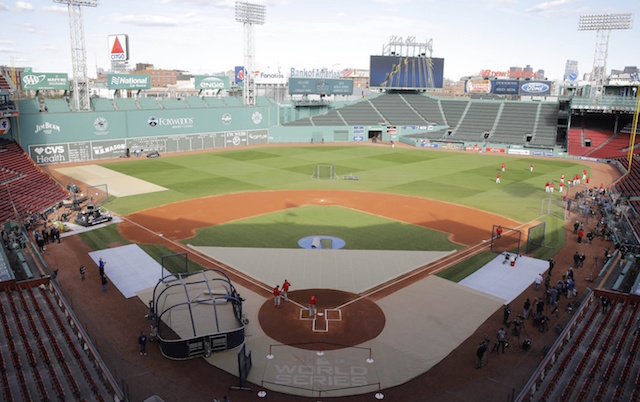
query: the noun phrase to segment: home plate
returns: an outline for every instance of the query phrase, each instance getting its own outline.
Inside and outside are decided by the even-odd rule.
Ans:
[[[324,202],[324,199],[321,199],[320,202]]]
[[[322,316],[325,314],[323,313],[317,313],[318,316]]]

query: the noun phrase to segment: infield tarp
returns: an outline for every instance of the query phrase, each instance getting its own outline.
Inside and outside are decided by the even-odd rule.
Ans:
[[[538,273],[544,274],[548,268],[548,262],[546,261],[524,256],[517,258],[514,267],[505,262],[505,255],[500,255],[491,261],[483,267],[458,283],[502,299],[505,303],[509,303],[525,291],[528,287],[532,285]]]

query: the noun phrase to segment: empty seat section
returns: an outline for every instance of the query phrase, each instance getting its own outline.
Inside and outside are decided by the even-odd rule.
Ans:
[[[342,117],[347,123],[349,125],[373,125],[385,122],[385,118],[376,111],[366,99],[357,103],[341,108],[340,113]]]
[[[159,102],[164,109],[183,109],[187,108],[187,104],[181,99],[164,99],[159,101]]]
[[[47,111],[51,113],[62,112],[70,112],[71,109],[67,100],[63,99],[45,99],[44,104]]]
[[[209,97],[205,96],[203,100],[210,108],[219,107],[224,107],[226,106],[220,97]]]
[[[189,108],[205,108],[208,106],[207,105],[201,97],[195,96],[190,96],[185,98],[185,102],[186,102]]]
[[[439,100],[426,95],[409,93],[402,93],[400,96],[411,105],[416,112],[423,118],[430,123],[440,125],[444,125],[445,120],[440,109]]]
[[[468,100],[459,99],[455,99],[449,100],[442,99],[440,102],[446,118],[446,124],[452,127],[457,127],[463,114],[466,109],[469,102]]]
[[[18,110],[19,110],[21,114],[26,113],[40,113],[40,102],[36,99],[24,99],[17,102],[16,102],[18,106]]]
[[[91,101],[91,106],[94,111],[114,111],[115,109],[112,99],[98,98],[92,98]]]
[[[474,101],[470,101],[468,110],[452,135],[450,139],[466,141],[484,141],[483,133],[492,129],[501,104],[500,102]]]
[[[557,103],[542,103],[540,106],[538,118],[535,131],[530,145],[548,147],[554,147],[556,143],[558,120],[559,107]]]
[[[527,134],[533,135],[536,116],[538,108],[538,104],[526,102],[505,102],[497,125],[490,138],[490,142],[496,142],[512,144],[522,144],[526,139]]]
[[[142,98],[142,97],[137,99],[137,102],[141,110],[156,110],[161,109],[161,107],[156,98],[152,97],[148,98]]]
[[[115,103],[118,111],[119,110],[139,110],[138,106],[134,98],[115,98]]]
[[[401,95],[397,93],[390,93],[388,94],[375,98],[370,101],[377,111],[382,114],[387,122],[392,125],[426,125],[427,123],[425,119],[413,110],[413,107],[409,105]]]

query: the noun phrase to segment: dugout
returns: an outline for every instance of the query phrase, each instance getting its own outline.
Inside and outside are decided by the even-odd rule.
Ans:
[[[191,273],[181,273],[163,277],[154,288],[149,315],[152,321],[151,340],[158,341],[162,354],[169,359],[182,360],[198,357],[209,357],[212,353],[234,349],[244,342],[244,323],[242,309],[242,299],[226,274],[221,271],[212,269]]]

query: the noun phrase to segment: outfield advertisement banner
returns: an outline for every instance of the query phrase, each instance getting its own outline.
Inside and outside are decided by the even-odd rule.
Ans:
[[[150,89],[151,87],[149,74],[108,74],[107,79],[108,89],[114,90],[125,89]]]
[[[550,95],[551,91],[551,81],[519,81],[519,94],[529,96],[545,96]]]
[[[425,88],[443,88],[443,80],[444,58],[386,56],[370,56],[370,87],[375,88],[395,88],[402,89]]]
[[[518,81],[510,80],[494,80],[493,83],[493,93],[500,95],[518,95],[519,91],[519,85]]]
[[[65,73],[34,73],[30,72],[28,73],[23,73],[21,78],[22,82],[22,90],[68,90],[69,86],[68,75]]]
[[[144,156],[147,152],[156,150],[161,153],[170,152],[180,152],[207,149],[254,145],[268,143],[268,130],[245,130],[247,131],[210,133],[204,133],[188,135],[149,137],[143,137],[120,139],[29,145],[28,150],[29,156],[38,164],[46,164],[95,160],[111,158],[124,157],[128,148],[132,156],[136,154]]]
[[[230,81],[228,76],[195,76],[195,89],[200,90],[204,90],[211,89],[215,90],[228,89],[230,88]]]
[[[480,79],[470,79],[465,81],[465,93],[478,93],[487,94],[492,93],[492,81],[488,80]]]

